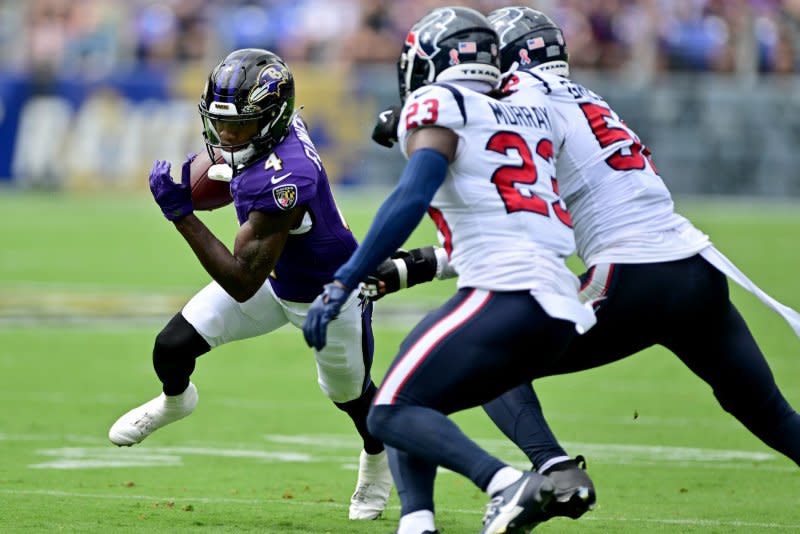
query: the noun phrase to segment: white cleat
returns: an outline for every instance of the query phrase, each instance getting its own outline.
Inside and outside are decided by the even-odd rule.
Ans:
[[[130,446],[140,442],[156,430],[164,426],[187,416],[193,412],[198,402],[198,394],[195,385],[190,382],[186,390],[178,396],[166,396],[164,393],[142,405],[131,410],[119,418],[111,427],[108,435],[111,442],[118,446]]]
[[[371,520],[379,518],[387,504],[393,482],[389,467],[387,455],[385,451],[375,455],[370,455],[362,450],[359,461],[359,473],[357,485],[354,493],[351,498],[349,510],[349,520]]]

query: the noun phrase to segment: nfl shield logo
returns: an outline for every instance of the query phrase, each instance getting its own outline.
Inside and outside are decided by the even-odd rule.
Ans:
[[[293,208],[297,201],[297,189],[295,184],[287,184],[273,189],[273,196],[276,203],[280,209],[285,210]]]

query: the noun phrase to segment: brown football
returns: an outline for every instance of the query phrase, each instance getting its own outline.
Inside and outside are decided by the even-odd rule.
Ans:
[[[190,178],[192,201],[195,210],[212,210],[230,204],[233,200],[230,190],[230,183],[225,181],[213,180],[208,177],[208,170],[213,164],[225,163],[220,151],[215,151],[215,158],[213,162],[205,148],[198,152],[190,167]]]

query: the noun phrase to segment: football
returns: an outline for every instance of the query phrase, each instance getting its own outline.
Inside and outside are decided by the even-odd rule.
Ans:
[[[203,149],[198,152],[190,167],[190,178],[192,202],[195,210],[212,210],[230,204],[233,200],[230,190],[230,181],[210,179],[208,173],[212,166],[220,163],[224,164],[224,160],[221,154],[215,150],[213,162],[207,150]]]

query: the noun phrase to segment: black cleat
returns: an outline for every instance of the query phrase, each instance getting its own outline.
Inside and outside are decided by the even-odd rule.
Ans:
[[[553,483],[555,487],[554,498],[547,508],[547,518],[558,516],[568,517],[574,519],[581,517],[586,512],[594,508],[596,500],[596,494],[593,482],[586,472],[586,462],[583,456],[578,455],[574,460],[568,460],[554,465],[544,473]]]
[[[480,534],[526,534],[539,523],[551,517],[545,510],[554,496],[554,486],[552,481],[547,477],[534,472],[525,472],[519,480],[493,495],[483,518],[483,528]]]

